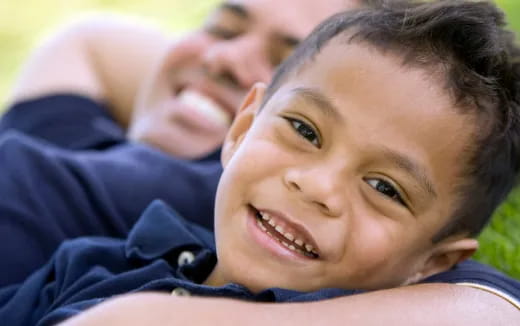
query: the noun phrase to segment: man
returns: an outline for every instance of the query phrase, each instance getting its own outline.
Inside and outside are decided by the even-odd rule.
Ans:
[[[358,5],[359,0],[329,0],[321,2],[302,0],[297,3],[282,3],[273,0],[226,1],[211,13],[202,27],[187,35],[180,41],[172,42],[160,32],[131,23],[102,18],[79,23],[65,30],[49,40],[36,51],[24,68],[9,101],[15,103],[41,96],[68,93],[79,94],[107,105],[111,114],[123,128],[128,127],[130,139],[148,142],[177,157],[197,158],[216,150],[220,145],[236,109],[249,88],[257,81],[268,82],[274,69],[312,29],[318,22],[335,12]]]

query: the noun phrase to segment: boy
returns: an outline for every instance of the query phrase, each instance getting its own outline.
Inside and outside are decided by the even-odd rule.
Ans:
[[[287,62],[283,64],[266,91],[261,85],[254,87],[245,100],[227,136],[222,153],[224,169],[216,197],[215,254],[211,234],[184,221],[160,202],[155,202],[145,212],[125,241],[99,238],[83,238],[63,245],[51,262],[21,285],[0,290],[0,319],[9,324],[53,324],[112,296],[133,291],[167,291],[177,295],[219,296],[267,302],[309,301],[424,282],[460,282],[456,274],[442,273],[468,258],[478,246],[474,237],[486,223],[494,209],[509,191],[518,172],[519,132],[519,49],[513,46],[511,34],[502,29],[502,15],[487,2],[441,1],[433,3],[397,3],[377,9],[338,14],[320,25]],[[516,304],[520,284],[497,274],[483,273],[467,280],[475,286],[484,286]],[[474,263],[461,263],[459,269],[476,268]],[[374,93],[368,92],[376,85],[385,85]]]

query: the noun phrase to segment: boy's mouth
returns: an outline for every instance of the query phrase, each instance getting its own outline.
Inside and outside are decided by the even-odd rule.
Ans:
[[[257,226],[264,232],[273,239],[277,241],[288,249],[307,258],[318,259],[319,255],[314,246],[300,233],[293,229],[289,229],[286,225],[284,229],[281,222],[274,216],[266,212],[258,210],[251,206],[251,207],[254,212]]]

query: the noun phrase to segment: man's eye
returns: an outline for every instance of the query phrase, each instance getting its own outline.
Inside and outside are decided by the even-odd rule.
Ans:
[[[372,188],[393,200],[399,203],[404,206],[406,206],[406,205],[400,194],[389,182],[379,179],[373,178],[369,178],[371,179],[366,179],[366,181]]]
[[[235,38],[239,33],[235,31],[225,27],[216,25],[211,25],[213,26],[206,26],[205,30],[211,35],[217,38],[225,40],[229,40]]]
[[[296,46],[282,45],[273,45],[271,52],[270,61],[272,66],[275,67],[279,66],[279,65],[293,53]]]
[[[318,134],[317,133],[311,126],[304,122],[300,120],[292,118],[286,118],[286,119],[290,124],[293,129],[302,137],[304,138],[315,146],[319,148],[321,147],[321,145]]]

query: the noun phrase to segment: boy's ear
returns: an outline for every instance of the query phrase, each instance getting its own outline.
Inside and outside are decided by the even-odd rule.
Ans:
[[[256,83],[249,91],[236,114],[236,115],[224,141],[222,148],[221,161],[224,167],[225,167],[237,149],[250,128],[257,112],[260,109],[265,92],[266,86],[264,83]]]
[[[449,238],[437,244],[423,266],[423,268],[414,275],[411,276],[404,284],[413,284],[432,275],[440,273],[451,269],[454,265],[463,261],[471,257],[478,248],[478,241],[472,238],[452,239]]]

